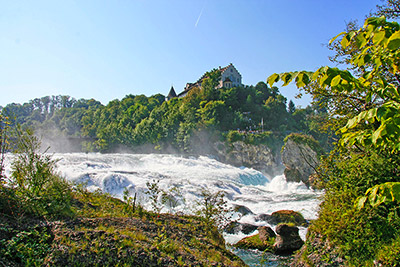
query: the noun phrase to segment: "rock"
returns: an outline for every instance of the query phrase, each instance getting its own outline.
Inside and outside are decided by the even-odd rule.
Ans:
[[[240,223],[235,221],[230,223],[224,228],[224,231],[229,234],[236,234],[240,233],[249,234],[257,229],[257,226],[245,223]]]
[[[242,225],[241,232],[245,234],[249,234],[253,232],[257,229],[257,226],[250,224],[246,223],[242,223]]]
[[[281,166],[279,154],[273,152],[272,149],[267,146],[262,144],[258,145],[247,144],[242,141],[237,141],[228,146],[221,142],[214,142],[214,148],[218,157],[221,161],[238,167],[243,166],[250,167],[255,169],[261,172],[270,178],[282,173],[282,166]]]
[[[288,223],[292,223],[296,226],[308,226],[308,223],[304,218],[301,213],[291,210],[278,210],[280,211],[273,212],[271,215],[271,220],[273,224]]]
[[[276,232],[277,236],[275,242],[273,246],[275,253],[281,255],[286,255],[291,254],[295,251],[301,248],[304,243],[304,241],[300,238],[299,233],[298,234],[299,230],[297,226],[291,226],[287,224],[281,224],[276,227]]]
[[[315,173],[315,168],[320,164],[319,158],[323,151],[318,142],[310,136],[303,135],[299,134],[291,134],[285,138],[285,145],[284,145],[281,153],[282,161],[285,167],[284,174],[288,182],[302,182],[308,186],[310,186],[309,176]]]
[[[295,225],[296,226],[304,226],[304,227],[308,226],[308,222],[304,218],[301,213],[291,210],[282,210],[274,212],[270,215],[266,214],[261,214],[256,217],[256,221],[264,221],[270,224],[274,224],[276,225],[282,223],[291,223]]]
[[[264,221],[269,223],[271,220],[271,215],[265,214],[260,214],[255,217],[255,221]]]
[[[235,247],[245,249],[256,249],[262,251],[273,251],[273,245],[275,241],[275,237],[268,238],[266,235],[263,235],[261,240],[260,234],[257,234],[244,238],[234,245]],[[268,232],[266,231],[265,230],[264,234]]]
[[[234,211],[239,213],[243,215],[247,215],[250,214],[250,215],[254,214],[250,209],[245,206],[241,205],[239,205],[235,204],[234,206],[233,204],[233,209]]]
[[[261,226],[256,229],[259,231],[259,236],[260,240],[264,242],[269,240],[271,238],[275,238],[276,236],[275,232],[270,227],[266,226]]]

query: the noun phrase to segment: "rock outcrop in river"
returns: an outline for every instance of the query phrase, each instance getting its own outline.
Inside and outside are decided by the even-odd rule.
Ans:
[[[214,147],[217,154],[218,159],[223,162],[236,166],[241,166],[250,167],[257,170],[262,172],[263,174],[272,178],[277,175],[282,173],[283,168],[280,162],[280,155],[276,153],[269,147],[267,145],[259,144],[258,145],[248,144],[242,141],[237,141],[228,146],[221,142],[215,143]]]
[[[310,136],[299,134],[291,134],[285,138],[285,144],[282,149],[281,155],[283,163],[285,167],[284,173],[287,181],[290,182],[302,182],[309,186],[311,185],[310,180],[310,175],[314,174],[319,163],[319,157],[323,152],[317,141]]]

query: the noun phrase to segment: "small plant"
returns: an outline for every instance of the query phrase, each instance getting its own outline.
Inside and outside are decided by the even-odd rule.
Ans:
[[[136,203],[137,195],[136,191],[135,194],[133,198],[129,195],[129,191],[128,188],[125,188],[123,194],[123,199],[126,204],[125,207],[125,211],[128,213],[135,213],[136,207]]]
[[[149,196],[151,203],[150,203],[155,213],[160,213],[163,208],[163,204],[165,204],[161,202],[165,201],[165,197],[164,200],[161,196],[161,201],[159,201],[160,194],[166,193],[159,187],[159,180],[152,180],[152,182],[146,182],[146,185],[148,189],[149,190],[145,193],[149,195]]]
[[[214,225],[221,229],[229,222],[229,218],[228,214],[232,211],[227,207],[227,202],[224,198],[225,194],[223,191],[219,191],[213,194],[208,190],[204,189],[201,194],[202,198],[200,201],[197,201],[199,208],[196,213],[200,216],[204,218],[210,225]]]
[[[177,186],[174,186],[167,191],[162,191],[161,196],[161,203],[169,208],[172,213],[179,204],[180,200],[184,203],[185,203],[184,197],[183,197],[182,193]]]

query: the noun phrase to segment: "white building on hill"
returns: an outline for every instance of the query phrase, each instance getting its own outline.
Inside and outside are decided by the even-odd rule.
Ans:
[[[228,66],[221,68],[220,66],[218,69],[221,73],[219,83],[216,89],[223,88],[229,88],[242,86],[242,76],[234,66],[231,62]],[[186,96],[188,92],[192,89],[197,87],[200,88],[204,79],[208,78],[205,73],[200,79],[193,83],[187,83],[185,87],[183,92],[176,94],[174,89],[172,87],[167,97],[167,100],[169,100],[176,96],[180,98]]]

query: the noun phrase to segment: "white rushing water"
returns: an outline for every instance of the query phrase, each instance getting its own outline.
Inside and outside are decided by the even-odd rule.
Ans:
[[[175,188],[179,193],[176,207],[165,207],[161,212],[178,212],[191,213],[197,208],[197,204],[201,197],[201,193],[204,189],[214,193],[224,191],[229,206],[242,205],[250,209],[254,214],[241,217],[238,221],[258,225],[268,225],[264,222],[255,220],[257,214],[270,214],[275,211],[287,209],[301,212],[306,219],[315,219],[317,214],[318,200],[320,193],[309,189],[301,183],[287,183],[283,175],[276,176],[270,181],[260,172],[250,168],[239,168],[224,164],[214,159],[206,157],[185,157],[173,155],[153,154],[105,154],[66,153],[62,154],[54,154],[53,158],[58,159],[58,171],[69,180],[78,183],[85,183],[90,190],[100,189],[122,199],[124,189],[128,188],[131,195],[137,193],[139,201],[147,209],[152,209],[148,199],[146,182],[158,181],[159,187],[165,191]],[[225,237],[228,243],[234,243],[245,235],[226,235]],[[301,228],[300,233],[304,239],[306,230]],[[9,171],[9,165],[5,171]],[[239,218],[237,213],[235,218]]]

